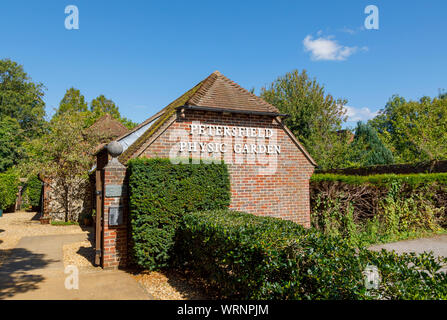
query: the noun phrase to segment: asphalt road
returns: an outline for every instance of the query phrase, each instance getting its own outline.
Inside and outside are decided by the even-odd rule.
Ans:
[[[420,253],[432,251],[435,256],[440,256],[447,257],[447,235],[438,235],[433,237],[408,240],[401,241],[379,245],[375,245],[369,248],[372,250],[378,251],[382,249],[393,250],[397,253],[411,252]]]

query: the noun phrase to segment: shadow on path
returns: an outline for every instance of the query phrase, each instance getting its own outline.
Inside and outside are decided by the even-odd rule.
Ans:
[[[41,213],[37,212],[35,214],[31,219],[33,221],[39,221],[41,217]]]
[[[91,227],[85,227],[85,226],[81,228],[83,229],[81,230],[89,232],[88,233],[88,238],[85,240],[91,243],[89,247],[81,246],[76,253],[81,256],[88,260],[91,266],[94,267],[98,267],[95,263],[95,244],[94,229]]]
[[[22,248],[14,248],[16,249],[0,250],[1,251],[8,251],[6,260],[0,267],[0,299],[12,297],[19,293],[21,293],[37,289],[39,283],[45,280],[45,277],[39,274],[33,274],[32,270],[42,269],[54,260],[45,259],[43,254],[37,254]],[[3,254],[7,252],[0,252]]]

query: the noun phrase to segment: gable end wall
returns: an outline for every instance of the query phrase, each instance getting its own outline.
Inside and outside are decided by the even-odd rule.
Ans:
[[[181,139],[173,140],[172,136],[182,131],[190,133],[190,126],[193,121],[198,121],[202,124],[264,128],[272,128],[277,138],[276,144],[281,146],[281,152],[277,157],[276,173],[267,175],[259,174],[259,168],[265,166],[254,160],[253,156],[249,156],[253,164],[247,164],[246,158],[242,164],[228,164],[230,174],[232,199],[230,209],[247,212],[257,215],[266,215],[291,220],[307,227],[310,226],[309,180],[313,172],[314,167],[288,135],[272,117],[265,116],[238,114],[224,114],[215,112],[199,111],[187,111],[183,118],[177,115],[176,121],[169,125],[170,121],[157,132],[158,137],[138,153],[139,157],[146,157],[150,158],[157,157],[168,158],[170,151]],[[254,143],[248,138],[244,138],[243,143]],[[206,140],[202,138],[201,142],[210,142],[214,140]]]

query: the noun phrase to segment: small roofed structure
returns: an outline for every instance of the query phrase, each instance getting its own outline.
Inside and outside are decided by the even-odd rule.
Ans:
[[[129,131],[121,122],[114,118],[109,114],[105,114],[95,121],[87,130],[93,131],[99,138],[99,146],[95,149],[99,150],[108,143],[125,134]],[[58,220],[63,219],[64,215],[61,209],[63,207],[54,195],[58,187],[53,184],[51,177],[40,177],[44,183],[43,190],[42,212],[47,221],[49,217]],[[94,200],[95,180],[91,174],[89,183],[86,190],[84,199],[80,199],[75,205],[76,211],[75,216],[78,216],[83,213],[90,212],[95,206]]]

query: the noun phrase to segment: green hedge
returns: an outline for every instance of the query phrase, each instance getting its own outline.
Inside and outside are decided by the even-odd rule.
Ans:
[[[325,173],[345,175],[357,175],[364,176],[380,174],[405,174],[428,173],[443,173],[447,172],[447,160],[434,160],[430,161],[415,163],[395,164],[381,165],[377,165],[362,167],[354,167],[334,169],[324,170],[315,170],[315,173],[321,174]]]
[[[136,159],[129,162],[130,212],[132,235],[131,256],[136,264],[147,269],[158,269],[168,266],[174,242],[174,237],[179,219],[186,213],[201,210],[210,210],[226,208],[230,203],[230,182],[226,164],[173,164],[167,159]]]
[[[41,197],[42,191],[42,183],[38,177],[39,176],[33,176],[29,178],[26,184],[26,195],[28,203],[33,209],[39,208],[40,206]]]
[[[413,174],[403,175],[389,174],[366,176],[354,176],[330,174],[317,174],[312,176],[310,185],[311,199],[312,225],[327,234],[340,235],[365,245],[375,243],[396,241],[413,237],[420,237],[426,234],[443,232],[443,228],[447,228],[447,173],[436,173],[432,174]]]
[[[385,185],[391,184],[393,182],[398,182],[416,186],[433,182],[447,185],[447,173],[432,173],[430,174],[381,174],[365,176],[351,175],[327,174],[314,174],[311,178],[311,182],[316,182],[316,183],[325,181],[340,182],[348,184],[358,185],[362,184]]]
[[[225,297],[248,299],[429,299],[447,299],[447,278],[445,272],[438,272],[447,259],[437,259],[429,255],[418,256],[406,254],[399,256],[391,252],[371,252],[365,249],[353,247],[341,238],[325,236],[314,229],[307,230],[292,222],[274,218],[254,216],[250,214],[222,210],[217,211],[192,213],[185,215],[178,229],[176,248],[177,263],[182,266],[186,266],[204,278]],[[379,290],[367,292],[363,270],[370,264],[377,266],[381,274],[382,280]],[[430,276],[424,270],[434,275]]]
[[[16,202],[17,195],[19,183],[19,179],[17,174],[13,173],[0,173],[0,209],[4,210],[8,209],[13,206]]]

